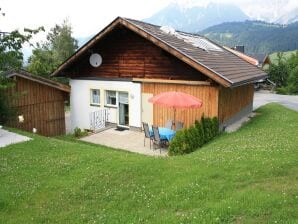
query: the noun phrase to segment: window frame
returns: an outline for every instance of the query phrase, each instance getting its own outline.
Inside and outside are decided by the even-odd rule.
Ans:
[[[105,90],[105,106],[109,107],[113,107],[117,108],[118,106],[118,91],[112,90]],[[109,104],[108,101],[108,92],[114,92],[115,94],[115,104]]]
[[[90,105],[93,106],[100,106],[101,104],[101,93],[100,89],[94,89],[90,89]],[[99,103],[93,102],[93,91],[95,91],[93,90],[98,91],[99,97]]]

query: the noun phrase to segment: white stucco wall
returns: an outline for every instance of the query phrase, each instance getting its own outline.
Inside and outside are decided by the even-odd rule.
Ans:
[[[99,110],[101,108],[108,108],[110,113],[110,122],[114,123],[118,123],[119,118],[117,112],[118,108],[105,107],[105,90],[121,91],[128,92],[129,96],[129,126],[141,127],[141,84],[125,81],[113,81],[91,80],[79,80],[71,79],[70,82],[71,90],[70,99],[71,121],[71,128],[72,132],[75,127],[83,129],[90,129],[89,113],[95,111]],[[90,89],[100,89],[100,100],[101,104],[100,107],[90,105]]]

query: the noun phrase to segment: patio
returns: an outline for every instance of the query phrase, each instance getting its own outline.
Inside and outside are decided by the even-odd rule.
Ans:
[[[83,141],[89,142],[91,143],[103,145],[114,148],[128,151],[141,154],[152,156],[165,156],[167,155],[167,151],[166,149],[162,149],[160,154],[160,149],[154,149],[154,151],[152,146],[150,150],[150,144],[149,139],[146,139],[146,145],[144,148],[144,132],[141,132],[128,130],[118,131],[114,129],[116,128],[112,128],[83,138],[80,139]]]

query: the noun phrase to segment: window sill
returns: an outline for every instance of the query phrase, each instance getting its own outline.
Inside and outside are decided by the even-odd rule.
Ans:
[[[112,108],[117,108],[117,105],[106,105],[103,107]]]
[[[100,107],[102,105],[98,104],[90,104],[90,106]]]

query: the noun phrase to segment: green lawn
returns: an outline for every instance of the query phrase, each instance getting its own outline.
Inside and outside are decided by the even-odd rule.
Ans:
[[[258,116],[236,133],[224,134],[194,153],[184,156],[164,158],[149,157],[89,144],[35,136],[33,141],[14,145],[0,149],[0,223],[298,223],[298,113],[275,104],[271,104],[257,110]]]

